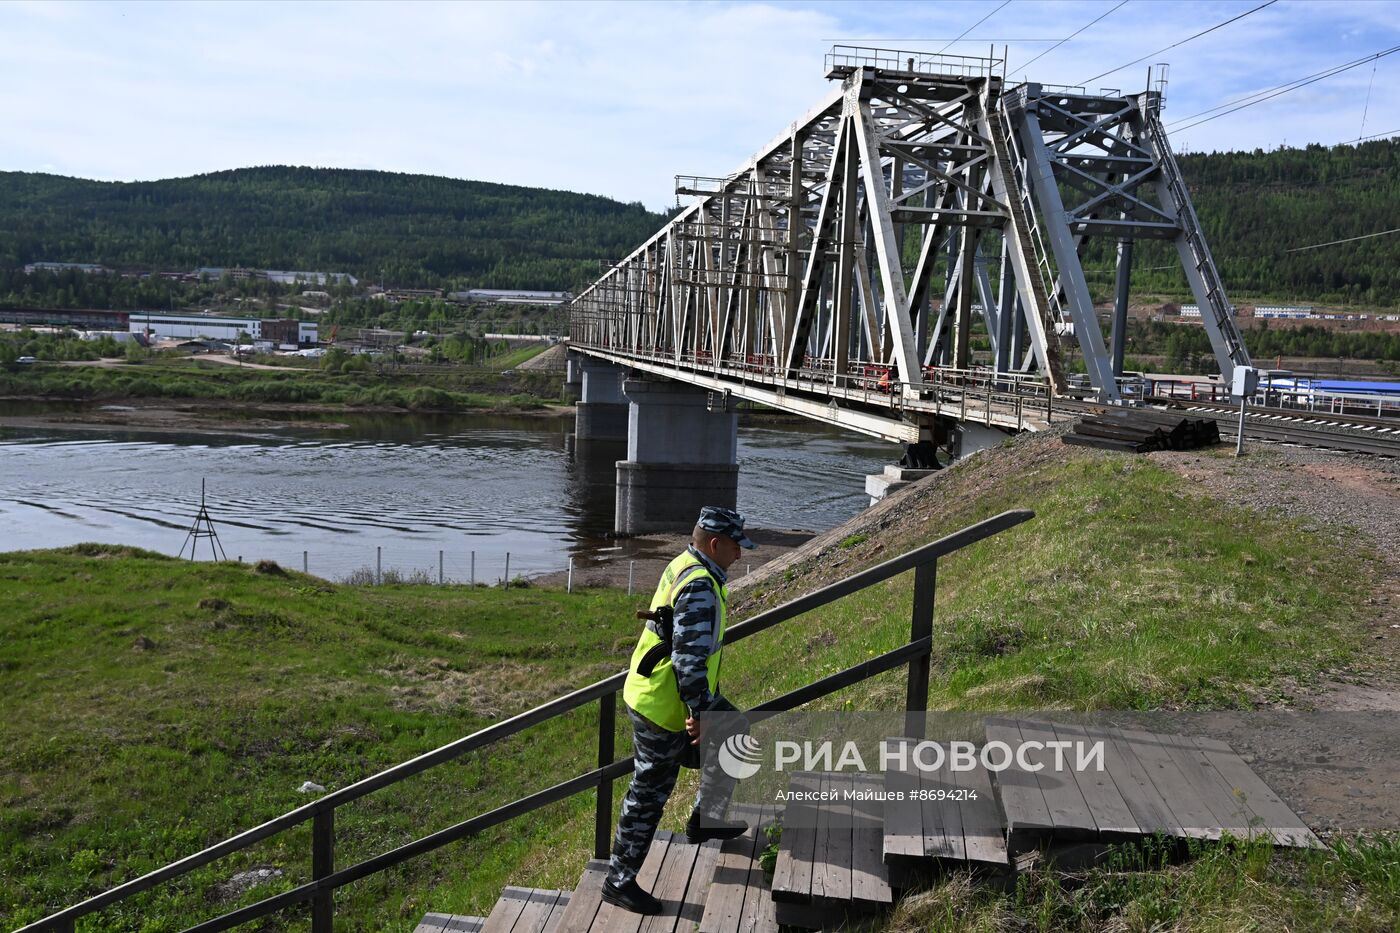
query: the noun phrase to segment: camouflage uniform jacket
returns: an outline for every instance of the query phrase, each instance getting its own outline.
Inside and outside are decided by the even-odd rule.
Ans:
[[[718,638],[719,614],[718,600],[724,595],[716,592],[711,580],[702,574],[696,573],[680,590],[674,602],[673,647],[671,658],[681,698],[687,709],[694,711],[708,710],[714,699],[709,690],[707,664],[709,657],[721,649]],[[727,581],[727,574],[713,560],[692,545],[687,550],[697,557],[722,588]]]

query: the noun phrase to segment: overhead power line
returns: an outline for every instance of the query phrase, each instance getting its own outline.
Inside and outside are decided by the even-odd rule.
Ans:
[[[1285,250],[1286,253],[1298,252],[1347,243],[1396,233],[1400,232],[1400,228],[1393,228],[1393,229],[1322,243],[1316,244]]]
[[[1035,62],[1052,52],[1064,44],[1082,33],[1128,3],[1130,0],[1122,0],[1118,4],[1069,36],[1059,41],[1023,65],[1019,66],[1017,70],[1023,71]]]
[[[1199,112],[1182,117],[1166,125],[1169,128],[1242,103],[1266,99],[1275,92],[1281,92],[1316,81],[1375,60],[1400,50],[1400,45],[1389,50],[1385,50],[1296,79],[1238,98],[1223,103]]]
[[[1009,4],[1012,0],[1006,0],[966,30],[955,39],[949,42],[939,50],[939,54],[945,51],[952,45],[960,41],[975,29]]]
[[[1272,5],[1278,0],[1266,0],[1268,1],[1252,9],[1170,45],[1110,70],[1078,82],[1079,86],[1086,86],[1090,82],[1117,72],[1168,51],[1223,27]]]
[[[1400,128],[1395,129],[1372,135],[1363,137],[1352,142],[1363,142],[1368,140],[1397,135],[1400,135]]]
[[[1366,63],[1400,52],[1400,45],[1366,57],[1290,83],[1234,101],[1239,105],[1224,104],[1182,119],[1171,125],[1173,132],[1180,132],[1274,98],[1360,66]],[[1214,111],[1222,111],[1182,126],[1182,122]]]

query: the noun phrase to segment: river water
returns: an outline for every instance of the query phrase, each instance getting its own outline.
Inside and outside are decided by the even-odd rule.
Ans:
[[[304,556],[310,573],[333,579],[375,566],[437,578],[440,549],[446,579],[464,581],[471,577],[475,551],[475,580],[493,583],[504,576],[508,551],[511,577],[560,570],[570,559],[619,546],[606,537],[613,525],[613,462],[624,454],[615,450],[574,458],[564,448],[572,419],[495,416],[335,415],[342,428],[309,422],[287,429],[199,433],[143,432],[122,429],[0,428],[0,550],[58,547],[83,542],[122,543],[171,554],[180,553],[200,507],[201,479],[206,481],[206,507],[228,558],[269,559],[300,570]],[[739,506],[754,527],[823,531],[866,507],[863,478],[898,457],[896,446],[805,423],[739,428]],[[197,556],[207,559],[211,541],[203,539]]]

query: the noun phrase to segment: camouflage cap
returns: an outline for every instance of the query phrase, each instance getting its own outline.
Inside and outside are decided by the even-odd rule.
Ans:
[[[707,531],[725,535],[733,540],[743,548],[751,549],[756,546],[746,535],[744,529],[745,518],[735,510],[714,506],[706,506],[701,509],[697,525]]]

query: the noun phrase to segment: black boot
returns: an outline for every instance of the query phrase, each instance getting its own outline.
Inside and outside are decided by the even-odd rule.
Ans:
[[[687,823],[687,841],[693,845],[716,839],[725,840],[738,837],[750,829],[746,822],[701,817],[699,811],[693,811]]]
[[[611,881],[605,879],[602,885],[602,901],[628,911],[644,915],[653,915],[660,914],[663,906],[661,901],[642,889],[634,878],[621,887],[614,887]]]

